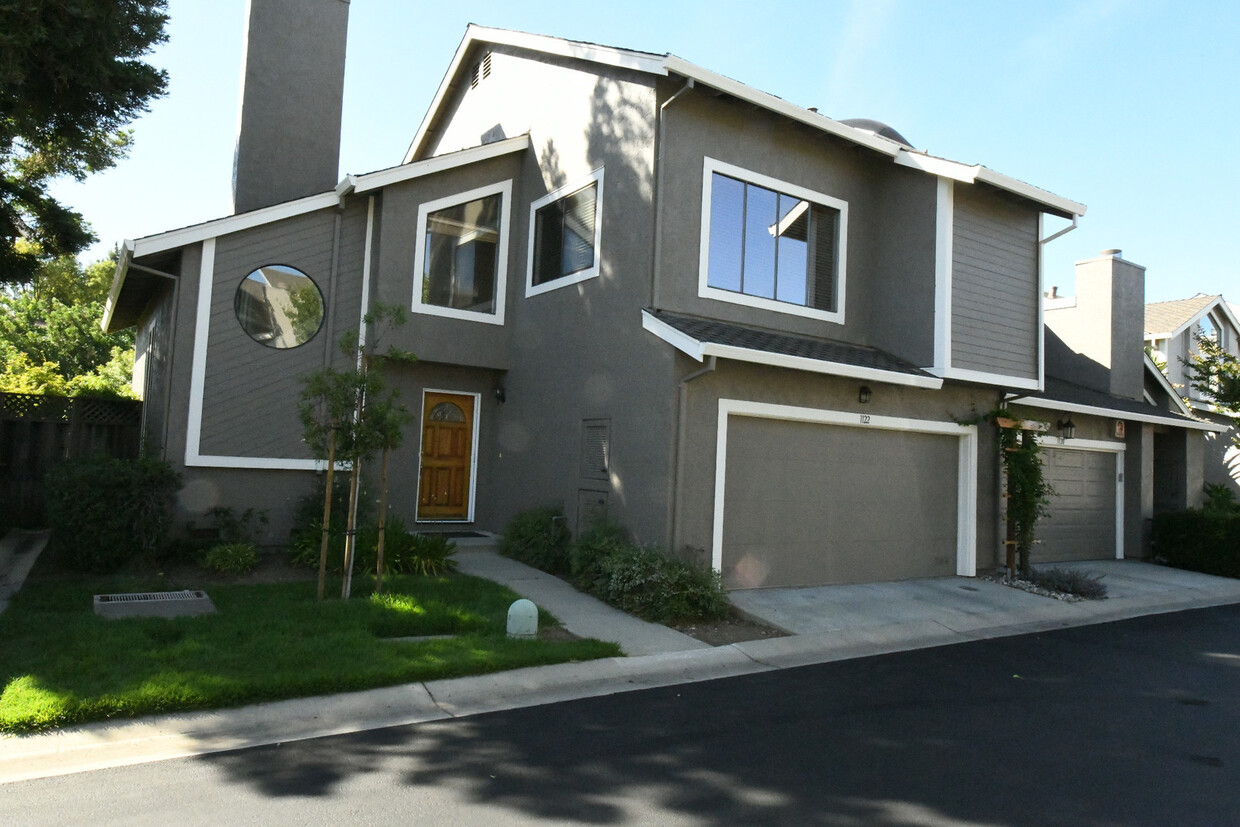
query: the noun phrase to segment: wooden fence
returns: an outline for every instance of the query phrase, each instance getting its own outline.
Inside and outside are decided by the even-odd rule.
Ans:
[[[11,527],[41,527],[44,521],[44,501],[43,478],[48,469],[63,459],[101,454],[122,458],[139,457],[142,403],[138,401],[78,397],[74,398],[0,392],[0,529]]]

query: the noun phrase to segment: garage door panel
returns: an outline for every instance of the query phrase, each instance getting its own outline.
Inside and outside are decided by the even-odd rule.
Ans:
[[[724,495],[723,570],[726,585],[734,588],[864,582],[955,574],[959,437],[740,417],[730,418]]]
[[[1045,446],[1042,453],[1045,478],[1054,491],[1047,506],[1048,514],[1039,521],[1036,532],[1040,543],[1033,553],[1033,562],[1057,562],[1114,558],[1116,545],[1116,454],[1110,452],[1077,450]]]

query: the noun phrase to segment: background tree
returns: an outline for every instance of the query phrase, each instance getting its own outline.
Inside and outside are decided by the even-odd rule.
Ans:
[[[87,174],[112,167],[126,154],[133,136],[122,128],[147,108],[149,101],[165,93],[167,74],[140,60],[153,46],[165,40],[166,0],[0,0],[0,284],[26,284],[48,260],[80,252],[95,239],[81,215],[59,203],[47,192],[50,182],[63,175],[82,181]]]
[[[1222,349],[1213,338],[1199,336],[1196,341],[1199,353],[1190,357],[1186,364],[1190,384],[1221,411],[1235,419],[1240,416],[1240,359]]]
[[[0,287],[0,391],[43,394],[133,396],[131,388],[134,335],[132,329],[109,335],[101,329],[100,323],[116,262],[104,260],[83,269],[71,255],[42,262],[27,285]],[[29,245],[18,242],[19,249]]]

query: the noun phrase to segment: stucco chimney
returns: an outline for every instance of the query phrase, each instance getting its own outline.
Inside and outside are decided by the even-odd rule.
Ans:
[[[1076,307],[1067,315],[1056,312],[1053,326],[1056,332],[1070,347],[1109,369],[1109,392],[1116,396],[1137,400],[1143,399],[1144,309],[1144,267],[1124,260],[1120,249],[1103,250],[1099,257],[1075,263]],[[1048,314],[1048,324],[1053,318]]]
[[[242,85],[233,174],[233,209],[239,213],[332,189],[338,181],[340,132],[349,0],[248,0],[242,71]]]

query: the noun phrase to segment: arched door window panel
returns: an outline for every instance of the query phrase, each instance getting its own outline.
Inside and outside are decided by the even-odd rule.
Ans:
[[[466,420],[464,413],[459,406],[451,402],[440,402],[433,407],[429,415],[430,421],[441,422],[449,422],[464,423]]]
[[[324,317],[324,302],[320,290],[311,278],[296,268],[283,265],[267,265],[251,272],[239,285],[234,297],[234,310],[241,328],[254,340],[269,347],[280,349],[293,348],[310,341],[321,328]]]

